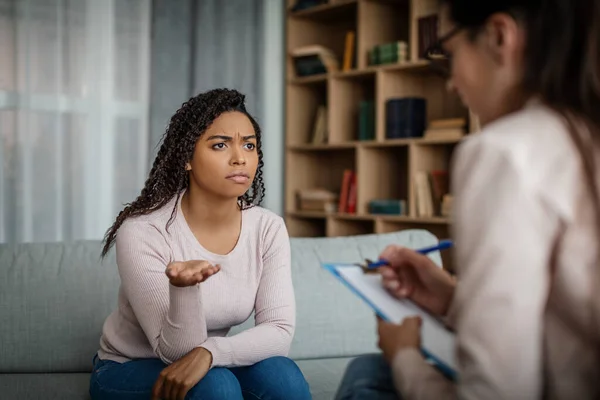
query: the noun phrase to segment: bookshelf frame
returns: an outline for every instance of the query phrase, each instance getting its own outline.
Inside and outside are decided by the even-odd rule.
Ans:
[[[477,119],[461,103],[459,97],[446,91],[446,82],[432,71],[428,62],[418,58],[417,18],[439,12],[437,0],[331,0],[326,4],[295,12],[289,10],[297,0],[286,0],[288,8],[286,19],[286,41],[285,190],[285,219],[291,237],[339,236],[388,232],[416,228],[426,229],[440,238],[449,237],[451,218],[437,217],[417,217],[413,176],[419,171],[442,169],[449,171],[452,153],[459,140],[434,140],[425,138],[385,139],[385,102],[392,97],[419,96],[427,98],[427,120],[462,117],[468,121],[467,132],[475,132],[479,129]],[[298,190],[320,187],[339,193],[344,169],[353,169],[357,175],[356,214],[298,211],[296,198]],[[340,71],[305,77],[296,77],[291,53],[296,47],[320,44],[331,49],[339,60]],[[408,60],[402,63],[368,66],[368,52],[373,46],[399,40],[408,42]],[[356,134],[358,128],[357,107],[361,98],[375,101],[375,140],[359,141]],[[369,214],[367,206],[370,199],[389,198],[406,198],[409,213],[403,216]],[[310,142],[316,109],[320,104],[327,107],[328,143],[315,145]],[[342,71],[345,37],[349,29],[355,31],[355,59],[352,70]],[[444,265],[451,270],[451,252],[444,252]]]

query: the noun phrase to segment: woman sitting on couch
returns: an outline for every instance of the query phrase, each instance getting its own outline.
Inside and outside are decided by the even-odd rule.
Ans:
[[[107,233],[102,256],[116,243],[116,254],[121,283],[118,307],[105,321],[90,383],[90,393],[93,400],[114,399],[215,399],[270,398],[310,399],[308,385],[297,365],[287,357],[295,327],[295,302],[291,276],[291,260],[289,238],[283,220],[275,214],[257,206],[263,196],[261,134],[259,126],[246,110],[243,95],[234,90],[216,89],[191,98],[172,117],[162,144],[140,196],[123,210]],[[255,312],[255,327],[233,336],[227,336],[229,329],[249,318]]]

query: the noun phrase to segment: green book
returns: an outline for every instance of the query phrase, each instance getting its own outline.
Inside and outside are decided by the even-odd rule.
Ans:
[[[375,105],[373,100],[364,100],[359,103],[359,107],[358,136],[358,140],[375,140]]]

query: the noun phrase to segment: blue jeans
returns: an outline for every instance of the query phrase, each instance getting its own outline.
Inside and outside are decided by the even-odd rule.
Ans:
[[[301,371],[293,361],[285,357],[273,357],[247,367],[225,368],[213,368],[186,395],[185,400],[200,399],[206,400],[219,399],[283,399],[300,400],[311,399],[309,387]],[[119,363],[108,360],[101,360],[95,357],[93,370],[90,381],[90,393],[92,400],[150,399],[153,386],[160,373],[166,366],[160,359],[142,359]]]
[[[391,368],[380,354],[372,354],[358,357],[351,361],[347,368],[341,383],[338,389],[335,399],[340,400],[370,399],[377,400],[399,400],[401,398],[394,386],[392,377]]]

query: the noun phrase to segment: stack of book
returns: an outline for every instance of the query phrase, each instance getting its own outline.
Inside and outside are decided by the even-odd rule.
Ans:
[[[327,212],[333,212],[337,211],[337,204],[338,198],[337,194],[327,190],[319,188],[315,188],[313,189],[302,190],[297,192],[297,209],[300,211]]]
[[[291,52],[291,56],[294,64],[296,75],[300,77],[309,76],[331,72],[337,72],[339,69],[339,62],[334,53],[329,49],[320,45],[311,45],[298,48]]]
[[[466,133],[466,128],[467,122],[465,118],[451,118],[447,119],[441,119],[430,121],[423,137],[427,139],[444,140],[460,140]]]
[[[407,62],[408,58],[408,44],[404,41],[397,41],[395,42],[387,43],[375,46],[368,52],[368,61],[369,65],[378,65]]]

